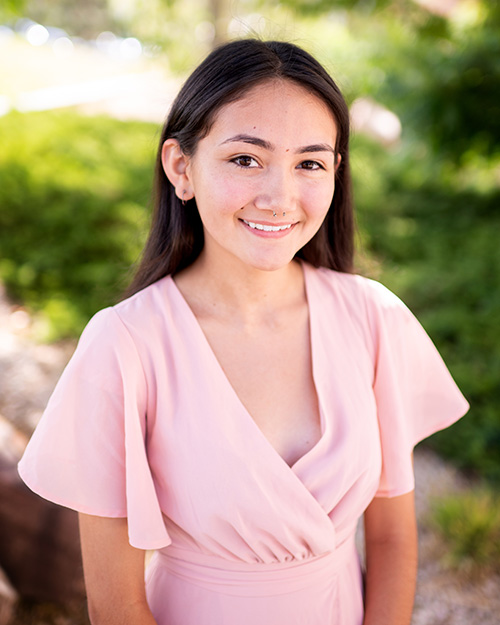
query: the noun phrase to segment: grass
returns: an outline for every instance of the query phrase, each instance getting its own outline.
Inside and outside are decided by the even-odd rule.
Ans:
[[[442,539],[446,548],[446,553],[443,560],[444,564],[455,570],[472,574],[480,572],[491,573],[500,573],[500,498],[498,494],[484,488],[477,490],[469,490],[463,493],[451,495],[433,502],[431,517],[431,526],[435,528]]]

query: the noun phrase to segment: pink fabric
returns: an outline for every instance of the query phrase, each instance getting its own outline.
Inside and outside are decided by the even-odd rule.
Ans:
[[[128,518],[130,543],[138,548],[158,550],[147,572],[147,598],[159,625],[362,625],[363,613],[360,566],[352,541],[357,522],[374,496],[396,496],[414,489],[411,452],[416,442],[455,421],[469,408],[423,328],[399,299],[373,280],[312,267],[303,263],[309,307],[313,374],[321,412],[322,436],[318,443],[291,467],[274,450],[236,396],[194,316],[171,277],[167,277],[114,307],[99,312],[88,325],[20,464],[20,475],[35,492],[60,504],[95,515]]]

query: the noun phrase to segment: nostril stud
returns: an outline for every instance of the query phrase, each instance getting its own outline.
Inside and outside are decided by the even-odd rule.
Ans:
[[[273,217],[276,217],[277,215],[277,214],[274,210],[273,212]]]

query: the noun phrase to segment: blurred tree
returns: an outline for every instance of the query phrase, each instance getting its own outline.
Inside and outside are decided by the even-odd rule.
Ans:
[[[500,295],[497,282],[500,271],[500,249],[498,245],[500,192],[500,4],[476,1],[470,14],[456,13],[446,17],[434,15],[416,5],[395,16],[388,9],[359,24],[350,13],[363,59],[360,65],[363,76],[354,78],[354,95],[370,95],[397,113],[403,124],[403,139],[389,152],[355,141],[353,152],[357,200],[364,241],[381,264],[381,280],[400,295],[418,315],[440,349],[471,404],[471,414],[455,426],[432,439],[434,445],[452,457],[460,466],[471,469],[500,484],[500,388],[497,381],[500,368]]]
[[[387,79],[381,82],[376,95],[400,115],[405,126],[426,139],[433,151],[458,163],[472,151],[491,155],[498,150],[500,139],[500,2],[476,2],[476,18],[462,24],[423,12],[412,11],[406,15],[406,23],[401,25],[407,31],[406,42],[389,37],[387,46],[379,48],[372,63],[386,69]]]
[[[75,2],[71,0],[53,0],[49,2],[42,0],[23,0],[23,11],[25,16],[45,25],[63,28],[71,35],[93,40],[101,32],[107,30],[120,30],[119,24],[113,17],[108,6],[108,0],[85,0],[85,2]]]
[[[214,31],[213,48],[224,42],[227,38],[227,31],[230,9],[228,0],[210,0],[209,4],[211,21],[214,25]]]
[[[0,21],[8,21],[13,18],[22,16],[24,11],[26,0],[3,0],[0,4]]]
[[[264,7],[270,4],[279,4],[289,8],[301,15],[312,16],[318,16],[322,14],[343,10],[354,11],[364,14],[373,14],[389,7],[393,13],[406,13],[415,5],[414,0],[311,0],[270,0],[262,0],[257,3]]]
[[[122,3],[127,10],[115,11],[121,0],[107,0],[114,21],[121,24],[122,31],[163,47],[172,69],[184,72],[198,63],[212,46],[227,37],[227,20],[230,13],[249,31],[269,37],[298,40],[326,63],[350,100],[367,95],[398,114],[404,128],[400,141],[388,150],[355,134],[352,158],[361,237],[378,272],[372,272],[410,304],[433,337],[473,408],[470,416],[434,440],[458,462],[500,483],[500,388],[497,381],[500,368],[500,247],[497,240],[500,229],[500,3],[483,0],[457,1],[455,12],[446,16],[434,14],[414,0],[240,0],[139,0]],[[129,155],[137,153],[137,145],[108,154],[124,139],[134,141],[131,126],[107,131],[94,120],[89,128],[67,130],[58,115],[44,131],[41,118],[22,136],[25,119],[10,117],[2,128],[3,145],[10,141],[8,164],[0,169],[2,205],[0,235],[0,273],[13,294],[55,319],[58,334],[77,332],[92,312],[109,301],[102,296],[116,293],[115,284],[140,247],[140,240],[128,241],[130,231],[135,236],[149,163],[131,165]],[[18,162],[20,153],[39,138],[43,157],[25,159],[30,166]],[[264,31],[268,24],[284,24],[281,33]],[[89,0],[88,6],[101,7],[105,0]],[[51,5],[65,6],[70,0],[51,0]],[[54,141],[52,153],[46,149],[47,137]],[[87,141],[72,141],[76,132]],[[20,7],[14,0],[4,6]]]

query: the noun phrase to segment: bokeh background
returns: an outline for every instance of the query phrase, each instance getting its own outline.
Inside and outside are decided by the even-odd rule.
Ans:
[[[456,468],[470,486],[433,502],[428,519],[446,546],[442,565],[474,577],[495,576],[500,570],[500,184],[500,3],[495,0],[172,0],[3,0],[0,11],[0,281],[13,326],[25,339],[38,345],[71,346],[92,314],[119,299],[143,246],[148,226],[153,165],[161,124],[183,79],[218,42],[245,36],[290,40],[309,50],[324,63],[341,87],[351,107],[353,123],[352,160],[359,231],[357,264],[360,272],[380,280],[399,295],[417,315],[433,339],[472,406],[468,417],[426,443]],[[9,419],[27,434],[37,417]]]

